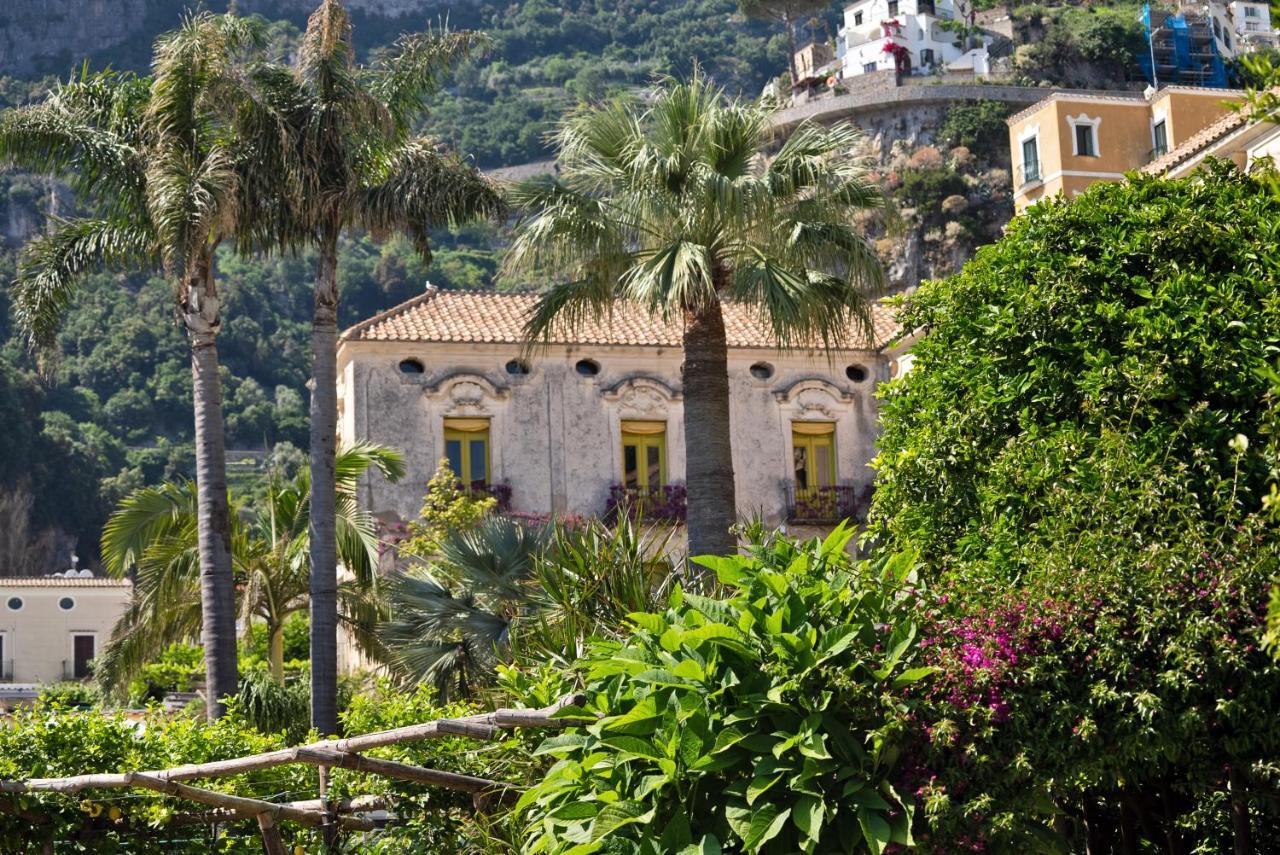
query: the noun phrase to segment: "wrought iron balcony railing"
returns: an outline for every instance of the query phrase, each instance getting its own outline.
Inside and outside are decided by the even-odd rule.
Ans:
[[[1023,186],[1034,183],[1039,183],[1042,179],[1042,172],[1039,160],[1021,163],[1017,167],[1017,182],[1018,186]]]
[[[857,519],[862,508],[855,488],[851,486],[836,486],[798,487],[791,481],[787,486],[788,521],[794,523],[821,524],[833,524],[846,519]]]
[[[474,482],[469,485],[463,485],[463,489],[473,496],[482,498],[489,497],[496,499],[498,512],[504,513],[510,510],[512,491],[511,485],[504,483],[494,483]]]
[[[613,520],[623,513],[632,518],[641,518],[652,521],[685,522],[687,515],[687,493],[684,485],[668,485],[652,488],[630,487],[620,484],[612,484],[606,506],[604,518]]]

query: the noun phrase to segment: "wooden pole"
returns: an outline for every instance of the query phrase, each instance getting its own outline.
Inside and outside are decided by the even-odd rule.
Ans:
[[[492,780],[449,772],[425,768],[387,760],[337,752],[308,749],[299,753],[299,760],[317,765],[321,767],[338,767],[400,780],[404,780],[472,793],[502,788],[501,783]]]
[[[267,855],[288,855],[279,830],[272,815],[268,813],[261,813],[257,815],[257,819],[263,842],[264,850]]]
[[[342,739],[321,741],[307,745],[238,758],[135,773],[163,781],[182,781],[200,778],[225,777],[300,762],[299,751],[335,751],[341,753],[356,753],[405,742],[441,738],[455,735],[483,739],[493,738],[502,730],[521,728],[562,728],[582,724],[585,719],[553,718],[555,714],[566,707],[583,703],[582,696],[567,696],[549,707],[538,710],[518,710],[504,709],[469,717],[436,721]],[[40,790],[68,793],[94,788],[118,788],[126,786],[122,774],[91,774],[78,776],[22,781],[0,781],[0,792],[20,793]]]

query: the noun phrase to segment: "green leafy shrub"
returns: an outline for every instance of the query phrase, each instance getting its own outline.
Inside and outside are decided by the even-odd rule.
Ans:
[[[1145,179],[1096,186],[1075,201],[1038,204],[1013,221],[1006,236],[946,282],[928,283],[907,301],[903,326],[922,332],[911,371],[885,388],[873,527],[889,548],[918,552],[937,600],[921,617],[925,662],[940,669],[917,694],[901,788],[916,795],[927,845],[935,852],[1140,851],[1220,852],[1280,837],[1280,784],[1272,761],[1280,747],[1280,670],[1260,652],[1268,584],[1280,567],[1280,542],[1262,504],[1279,456],[1269,367],[1280,354],[1280,204],[1263,182],[1217,162],[1187,181]]]
[[[541,742],[535,754],[555,759],[554,765],[521,798],[515,810],[527,833],[526,851],[534,853],[763,852],[883,852],[890,844],[911,845],[911,806],[890,785],[899,750],[896,723],[905,709],[899,692],[927,675],[930,669],[909,667],[914,659],[910,557],[897,556],[886,564],[853,564],[845,550],[852,533],[841,527],[823,543],[757,542],[748,557],[700,558],[729,590],[723,599],[675,591],[665,613],[634,613],[627,639],[592,644],[581,664],[587,702],[583,713],[603,718]],[[549,687],[508,670],[508,686],[526,692],[530,703],[544,703]]]
[[[81,682],[62,682],[42,687],[36,701],[36,706],[41,709],[58,710],[91,709],[97,706],[102,698],[94,685]]]
[[[170,692],[193,692],[204,680],[205,674],[202,648],[196,645],[173,644],[164,650],[159,659],[141,666],[138,679],[131,681],[129,688],[129,702],[131,706],[144,706],[150,702],[159,701]]]
[[[465,531],[475,527],[484,518],[496,509],[497,501],[493,497],[475,494],[463,488],[446,459],[442,458],[428,484],[419,519],[409,525],[409,537],[397,546],[402,555],[430,558],[438,551],[440,541],[449,531]]]
[[[334,796],[383,795],[394,797],[398,824],[363,841],[359,852],[399,855],[406,853],[427,853],[449,855],[481,851],[487,836],[468,794],[343,770],[335,770]],[[347,733],[365,733],[396,728],[444,718],[463,717],[482,711],[474,702],[441,703],[431,688],[422,685],[404,693],[384,680],[353,696],[350,704],[341,715],[342,726]],[[393,745],[373,751],[369,755],[425,767],[481,776],[495,775],[502,780],[522,781],[521,767],[528,765],[515,753],[509,755],[499,746],[487,746],[459,736]]]
[[[211,724],[201,719],[151,714],[139,723],[122,714],[87,711],[46,711],[39,709],[15,712],[0,729],[0,778],[5,780],[164,768],[185,763],[227,759],[283,746],[278,737],[263,736],[233,716]],[[95,853],[131,855],[210,852],[259,853],[262,847],[255,823],[231,823],[222,839],[215,843],[207,827],[173,825],[175,815],[198,812],[192,805],[143,790],[86,790],[79,794],[32,794],[5,798],[8,810],[0,811],[0,852],[51,851],[57,853]],[[280,767],[223,779],[218,787],[248,795],[314,791],[314,772],[297,766]],[[314,842],[312,833],[287,826],[284,834],[291,843]]]
[[[1007,126],[1005,120],[1011,114],[1010,106],[1004,102],[988,100],[958,102],[949,109],[937,133],[938,142],[947,147],[963,146],[972,149],[990,150],[1007,144]]]

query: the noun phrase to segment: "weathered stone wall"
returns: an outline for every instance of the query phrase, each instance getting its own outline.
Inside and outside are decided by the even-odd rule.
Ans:
[[[343,440],[367,439],[404,449],[409,474],[394,486],[376,475],[362,486],[361,503],[374,513],[414,519],[420,508],[426,484],[443,452],[443,419],[450,416],[488,416],[493,480],[511,484],[513,510],[532,513],[601,514],[611,485],[621,481],[621,419],[666,420],[668,482],[683,483],[686,469],[679,376],[679,349],[644,347],[556,347],[532,357],[528,375],[511,376],[503,366],[518,355],[514,346],[348,342],[340,348],[340,430]],[[835,421],[838,482],[863,490],[872,480],[868,466],[878,433],[875,385],[889,376],[889,362],[876,352],[856,351],[836,355],[740,350],[731,352],[731,432],[740,512],[776,523],[784,518],[787,482],[792,478],[791,420]],[[748,368],[760,360],[774,366],[774,375],[765,381],[752,376]],[[577,374],[575,364],[586,357],[602,366],[596,377]],[[403,374],[397,366],[407,358],[420,359],[426,370],[421,374]],[[846,376],[846,366],[857,363],[867,370],[867,379],[855,383]]]

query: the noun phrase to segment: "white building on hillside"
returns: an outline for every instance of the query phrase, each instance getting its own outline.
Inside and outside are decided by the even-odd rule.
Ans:
[[[1275,47],[1280,44],[1280,34],[1275,30],[1271,15],[1270,5],[1266,2],[1229,2],[1228,7],[1233,25],[1237,35],[1236,41],[1244,45],[1244,50],[1252,50],[1264,47]]]
[[[952,64],[966,55],[962,34],[948,28],[946,22],[957,20],[957,14],[953,0],[861,0],[845,7],[843,25],[840,30],[837,53],[842,60],[842,76],[847,79],[866,73],[896,69],[901,73],[928,74]],[[987,69],[980,63],[970,63],[979,74]]]

